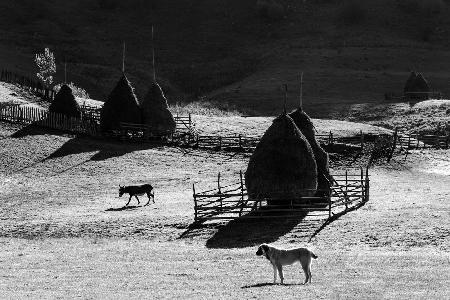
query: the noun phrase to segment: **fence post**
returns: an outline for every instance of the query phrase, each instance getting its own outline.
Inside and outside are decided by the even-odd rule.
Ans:
[[[367,165],[366,170],[366,177],[365,194],[365,202],[369,201],[369,196],[370,182],[368,172],[368,168],[369,168]]]
[[[242,149],[243,148],[242,145],[242,138],[240,133],[239,136],[239,148]]]
[[[360,136],[361,150],[363,150],[364,146],[364,135],[362,129],[360,131]]]
[[[419,143],[419,134],[416,134],[416,138],[417,142],[416,145],[416,149],[419,149],[420,144]]]
[[[348,197],[349,199],[348,194],[348,172],[346,169],[345,176],[345,193],[346,197],[344,198],[345,202],[345,207],[347,211],[348,208]]]
[[[240,170],[240,180],[241,196],[241,208],[239,212],[239,217],[241,217],[244,204],[244,196],[243,179],[242,170]]]
[[[396,147],[398,131],[398,128],[395,128],[394,134],[393,137],[393,145],[391,150],[388,156],[387,162],[389,163],[392,158],[393,155]]]
[[[223,148],[222,147],[222,136],[219,136],[219,149]]]
[[[218,183],[218,194],[221,195],[222,193],[220,183],[220,171],[218,174],[217,185]],[[220,205],[222,211],[223,205],[223,199],[224,198],[220,197]]]
[[[332,212],[332,206],[331,197],[332,193],[331,191],[331,187],[329,184],[328,189],[328,196],[327,194],[328,198],[329,214],[329,218],[331,218]]]
[[[197,202],[195,189],[195,185],[193,182],[192,188],[193,186],[193,190],[194,206],[194,221],[197,222],[198,220],[197,206]]]
[[[360,179],[361,191],[362,199],[363,203],[365,199],[365,195],[364,180],[364,172],[362,167],[360,167]]]

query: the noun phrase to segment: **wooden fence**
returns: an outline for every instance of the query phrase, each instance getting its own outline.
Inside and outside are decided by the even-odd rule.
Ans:
[[[39,95],[45,99],[51,102],[56,94],[52,88],[46,87],[39,81],[30,78],[30,77],[6,70],[2,70],[0,76],[0,81],[11,83],[18,85],[25,89],[27,89]]]
[[[91,121],[78,118],[70,117],[66,115],[58,113],[50,112],[48,110],[36,107],[16,105],[13,105],[0,108],[0,121],[21,124],[30,125],[32,124],[37,126],[61,130],[78,134],[85,134],[93,136],[96,136],[100,134],[98,124],[90,122]]]
[[[347,172],[333,175],[336,181],[334,185],[328,190],[318,194],[327,195],[325,196],[304,197],[293,199],[279,198],[267,198],[249,199],[242,173],[240,171],[240,181],[225,185],[221,184],[220,172],[217,181],[217,187],[209,190],[197,192],[193,183],[194,217],[195,222],[202,222],[210,220],[223,219],[250,218],[298,218],[307,213],[327,214],[329,219],[336,213],[341,213],[369,200],[369,188],[370,182],[367,168],[365,172],[361,167],[359,174]]]

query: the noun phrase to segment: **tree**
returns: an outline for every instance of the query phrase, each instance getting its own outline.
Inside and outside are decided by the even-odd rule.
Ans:
[[[53,52],[50,51],[49,48],[45,48],[44,53],[40,53],[36,54],[35,58],[35,62],[38,68],[39,72],[38,71],[37,76],[45,85],[49,85],[53,83],[53,78],[52,74],[56,73],[56,65],[54,56]]]

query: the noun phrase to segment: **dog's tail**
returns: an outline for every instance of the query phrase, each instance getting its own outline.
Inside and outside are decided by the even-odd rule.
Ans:
[[[310,251],[311,255],[312,258],[316,259],[319,257],[316,255],[311,251]]]

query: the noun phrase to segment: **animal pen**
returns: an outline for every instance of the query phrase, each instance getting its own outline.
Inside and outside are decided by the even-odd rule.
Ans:
[[[321,194],[326,196],[303,197],[292,199],[279,199],[269,198],[249,199],[245,185],[243,176],[241,171],[239,182],[223,185],[221,183],[221,177],[220,172],[217,179],[217,187],[206,191],[197,192],[193,183],[194,215],[195,223],[199,223],[210,220],[226,219],[249,218],[283,218],[288,219],[299,218],[306,213],[325,215],[329,218],[338,213],[342,213],[366,202],[369,201],[369,193],[370,183],[368,169],[359,168],[359,172],[355,171],[351,172],[347,171],[340,173],[332,174],[335,179],[335,184]],[[268,205],[269,202],[273,203],[273,201],[282,200],[284,205]]]

